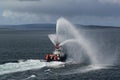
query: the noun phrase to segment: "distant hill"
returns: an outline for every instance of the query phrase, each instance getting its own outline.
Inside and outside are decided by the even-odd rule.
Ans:
[[[53,24],[24,24],[22,25],[0,25],[0,29],[4,28],[5,29],[10,29],[23,30],[37,30],[40,29],[38,30],[51,29],[55,29],[55,26],[57,25]]]
[[[10,29],[11,30],[47,30],[45,29],[49,30],[53,30],[54,29],[55,31],[56,24],[25,24],[21,25],[0,25],[0,31],[2,29],[6,30]],[[78,28],[85,29],[97,29],[110,28],[120,28],[120,27],[106,26],[92,25],[85,25],[75,24]]]

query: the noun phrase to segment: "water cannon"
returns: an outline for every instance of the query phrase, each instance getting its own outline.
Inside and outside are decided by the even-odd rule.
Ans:
[[[55,45],[55,49],[60,49],[59,43],[58,43]]]

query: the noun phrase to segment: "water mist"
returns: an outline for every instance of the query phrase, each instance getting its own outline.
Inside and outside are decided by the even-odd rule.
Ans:
[[[65,46],[67,50],[68,59],[69,57],[72,58],[74,61],[79,62],[83,62],[87,59],[85,58],[90,58],[87,60],[90,60],[91,64],[98,64],[98,61],[97,61],[95,53],[93,49],[92,48],[92,47],[88,41],[88,40],[85,39],[80,32],[80,31],[77,30],[75,26],[65,19],[64,18],[60,18],[57,20],[56,29],[56,34],[50,34],[49,36],[50,40],[54,43],[52,44],[55,44],[57,40],[60,44],[60,46]]]

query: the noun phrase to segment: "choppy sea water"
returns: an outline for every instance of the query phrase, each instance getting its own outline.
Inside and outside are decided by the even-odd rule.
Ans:
[[[48,53],[52,52],[54,50],[54,46],[53,45],[50,41],[48,37],[48,34],[55,33],[55,30],[48,30],[50,29],[42,30],[1,30],[0,33],[0,80],[68,80],[66,79],[71,80],[119,80],[120,78],[119,74],[120,74],[119,58],[120,46],[120,29],[118,28],[101,28],[91,29],[87,28],[89,29],[82,29],[83,32],[85,36],[88,39],[98,48],[102,55],[106,55],[103,57],[106,58],[110,55],[114,55],[113,54],[117,55],[116,59],[114,63],[114,64],[106,66],[93,65],[89,65],[78,63],[74,63],[74,64],[68,61],[66,62],[45,62],[44,59],[45,54]],[[111,56],[111,59],[103,59],[104,62],[109,62],[113,61]]]

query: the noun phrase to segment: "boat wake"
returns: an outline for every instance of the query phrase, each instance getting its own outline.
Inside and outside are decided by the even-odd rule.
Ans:
[[[53,61],[51,62],[47,62],[43,60],[37,60],[29,59],[31,60],[27,60],[25,61],[21,60],[15,63],[11,62],[3,64],[0,65],[0,75],[8,74],[17,72],[21,72],[29,70],[41,69],[45,67],[52,68],[61,68],[66,66],[64,65],[76,65],[76,63],[70,61],[64,62]],[[79,73],[84,73],[97,70],[105,69],[109,69],[109,65],[102,65],[104,66],[100,65],[85,65],[87,66],[82,66],[75,69],[66,70],[64,74],[65,75]],[[50,69],[46,70],[44,71],[46,72],[50,71],[48,70]]]
[[[109,69],[110,67],[110,65],[89,65],[87,66],[82,69],[80,69],[80,72],[83,73],[92,71],[104,69]]]
[[[72,69],[61,74],[62,75],[69,75],[74,74],[85,73],[92,72],[96,71],[109,69],[113,67],[110,65],[88,65],[86,66],[82,66],[75,69]]]
[[[63,67],[65,63],[63,62],[59,62],[55,61],[51,62],[47,62],[43,60],[34,60],[30,59],[32,60],[27,60],[25,61],[21,60],[16,63],[11,62],[3,64],[0,65],[0,75],[2,75],[12,73],[26,71],[28,70],[39,69],[46,67],[56,68]]]

